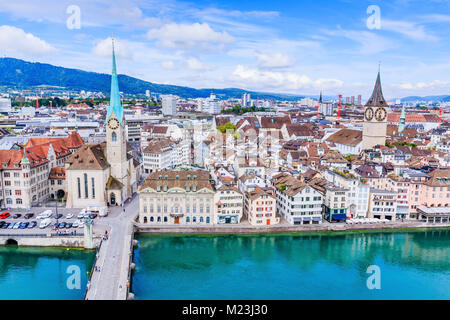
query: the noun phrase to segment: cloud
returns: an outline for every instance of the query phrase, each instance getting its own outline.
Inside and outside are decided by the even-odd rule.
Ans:
[[[288,56],[284,54],[280,53],[265,54],[257,52],[256,51],[255,55],[259,63],[259,66],[265,68],[284,68],[292,66],[295,62],[295,60]]]
[[[298,90],[313,89],[317,90],[320,89],[328,89],[342,87],[344,82],[336,79],[325,79],[311,80],[308,76],[299,74],[292,72],[282,72],[266,71],[255,68],[247,68],[241,65],[238,65],[232,75],[232,80],[240,84],[244,84],[259,88],[272,89],[295,92]]]
[[[163,61],[161,64],[163,68],[168,69],[174,69],[175,67],[175,65],[173,61]]]
[[[211,68],[210,66],[203,63],[197,59],[192,57],[187,60],[187,67],[192,70],[210,70]]]
[[[53,46],[30,33],[27,33],[23,30],[12,26],[4,25],[0,27],[0,52],[3,54],[15,56],[41,56],[53,53],[57,51]]]
[[[133,51],[129,49],[130,45],[129,41],[115,39],[114,42],[115,52],[115,56],[127,59],[133,59]],[[112,51],[112,39],[113,38],[109,37],[97,43],[93,50],[94,54],[101,57],[111,57]]]
[[[160,46],[172,49],[223,49],[225,45],[233,42],[236,40],[226,32],[219,32],[215,31],[206,23],[181,24],[173,23],[169,23],[158,29],[152,29],[148,31],[147,36],[150,40],[157,39]]]
[[[384,19],[381,22],[381,29],[396,32],[414,40],[425,41],[435,41],[439,39],[435,36],[427,33],[424,26],[411,22],[401,21],[396,21]]]
[[[340,28],[336,30],[324,30],[323,32],[334,37],[343,37],[355,42],[359,43],[359,54],[375,54],[386,51],[395,47],[396,46],[394,42],[384,37],[380,36],[373,32],[368,31],[356,30],[347,30]]]
[[[433,89],[431,90],[438,89],[447,89],[450,84],[450,82],[438,80],[434,80],[430,82],[419,82],[415,84],[408,82],[404,82],[397,85],[398,88],[408,90]]]

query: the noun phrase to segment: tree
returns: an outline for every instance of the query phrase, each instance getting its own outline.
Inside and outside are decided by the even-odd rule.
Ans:
[[[230,122],[228,122],[221,126],[217,126],[217,130],[222,133],[227,133],[228,130],[232,130],[234,134],[234,131],[235,133],[237,129],[236,125],[235,125]]]

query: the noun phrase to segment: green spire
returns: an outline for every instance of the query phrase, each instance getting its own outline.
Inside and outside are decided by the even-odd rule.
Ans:
[[[120,95],[116,66],[115,54],[114,45],[114,39],[112,39],[112,70],[111,85],[110,100],[110,104],[107,111],[106,122],[111,116],[113,112],[116,117],[122,125],[123,115],[123,107],[121,106]]]

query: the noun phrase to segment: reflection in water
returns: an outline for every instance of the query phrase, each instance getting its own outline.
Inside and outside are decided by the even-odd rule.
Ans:
[[[251,235],[227,235],[163,236],[139,235],[140,246],[135,252],[135,261],[138,267],[133,280],[133,290],[138,298],[199,299],[205,298],[222,299],[250,299],[345,298],[355,299],[372,298],[402,298],[396,290],[394,282],[407,281],[409,287],[416,285],[405,277],[412,271],[411,280],[424,281],[430,277],[445,282],[440,284],[450,286],[450,229],[404,232],[374,232],[317,234]],[[365,287],[367,266],[379,265],[385,277],[392,280],[386,284],[383,294],[377,296]],[[354,296],[339,296],[339,291],[344,292],[339,286],[349,286],[350,283],[358,288],[348,295],[359,293]],[[422,298],[450,298],[449,294],[442,296],[435,293],[430,282],[430,290],[423,290],[422,294],[436,295]],[[323,297],[318,290],[324,285],[334,287],[337,293],[323,292]],[[311,286],[316,287],[311,296],[301,290]],[[415,298],[406,292],[404,298]],[[270,292],[258,290],[270,287]],[[393,292],[387,292],[390,284]],[[153,292],[148,291],[149,285],[153,288]],[[239,287],[241,292],[232,291]]]
[[[95,252],[75,249],[68,250],[60,248],[18,247],[4,246],[0,246],[0,299],[83,299],[88,273],[91,269],[95,258]],[[81,272],[81,288],[73,290],[67,289],[66,282],[69,275],[65,272],[70,265],[75,265],[79,267]]]

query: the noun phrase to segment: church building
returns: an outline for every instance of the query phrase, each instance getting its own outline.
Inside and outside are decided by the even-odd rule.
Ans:
[[[66,164],[66,173],[68,197],[66,207],[71,208],[83,208],[89,205],[120,205],[129,198],[137,191],[137,185],[139,178],[139,164],[127,150],[127,141],[123,108],[121,104],[116,65],[114,47],[113,42],[112,57],[112,74],[110,100],[105,121],[106,131],[106,142],[99,144],[84,145],[70,157]]]
[[[366,104],[365,107],[363,131],[362,150],[367,150],[379,145],[384,146],[386,141],[387,125],[387,114],[388,106],[383,96],[380,75],[379,71],[372,95]]]

